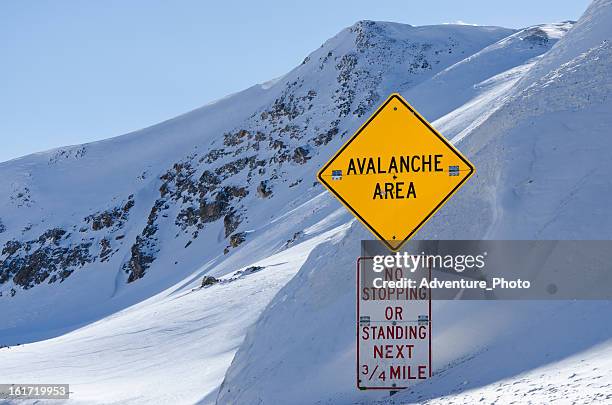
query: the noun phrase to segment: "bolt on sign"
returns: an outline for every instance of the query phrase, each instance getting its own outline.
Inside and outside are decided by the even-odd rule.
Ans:
[[[360,257],[357,262],[357,386],[359,390],[375,389],[400,390],[408,387],[431,376],[431,296],[430,289],[398,284],[412,276],[410,270],[399,268],[386,268],[380,272],[374,271],[372,257]],[[431,280],[431,267],[421,270],[427,279]]]
[[[459,189],[474,172],[474,166],[398,94],[393,93],[323,167],[318,174],[319,181],[330,191],[373,233],[391,250],[396,251]]]

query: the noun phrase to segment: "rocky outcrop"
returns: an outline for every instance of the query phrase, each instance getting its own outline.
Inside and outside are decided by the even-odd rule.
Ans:
[[[257,192],[259,197],[262,198],[266,198],[271,197],[273,193],[268,183],[268,181],[264,180],[262,180],[259,184],[257,188]]]
[[[57,281],[62,281],[69,276],[72,272],[88,263],[93,262],[94,258],[90,253],[91,242],[83,242],[76,244],[70,241],[68,232],[59,228],[53,228],[46,231],[36,239],[24,242],[13,240],[7,241],[2,250],[2,258],[0,262],[0,285],[10,280],[16,285],[26,289],[32,288],[36,285],[46,281],[53,283]]]
[[[160,212],[170,208],[165,199],[157,199],[149,213],[146,225],[141,234],[137,236],[135,241],[130,250],[131,255],[129,259],[123,266],[124,272],[128,274],[128,283],[132,282],[144,276],[147,269],[155,259],[155,255],[159,250],[157,244],[158,240],[156,234],[159,228],[157,222]]]
[[[14,239],[5,242],[0,257],[0,285],[12,280],[14,284],[26,290],[44,282],[52,283],[65,280],[76,270],[96,261],[107,262],[116,251],[112,249],[111,239],[120,240],[124,235],[112,237],[113,233],[123,228],[128,221],[130,212],[134,205],[134,196],[130,195],[125,202],[115,207],[86,216],[81,224],[70,227],[66,229],[58,227],[47,229],[35,239],[26,241],[21,241]],[[104,234],[96,243],[96,236],[99,232]],[[24,231],[29,231],[31,224]]]
[[[213,285],[218,283],[220,281],[214,277],[210,276],[204,276],[201,283],[201,288],[205,288]]]
[[[224,216],[224,235],[226,238],[232,234],[238,227],[242,221],[240,214],[238,214],[236,210],[232,208],[230,212]]]
[[[108,260],[112,252],[110,240],[106,238],[103,238],[100,242],[101,251],[99,257],[101,262],[109,261]]]
[[[123,206],[114,208],[87,216],[85,220],[89,225],[90,223],[92,231],[98,231],[107,228],[113,228],[111,227],[121,228],[128,219],[129,213],[134,204],[134,196],[130,195],[127,201]]]
[[[230,236],[230,246],[234,248],[237,247],[243,243],[246,239],[246,232],[239,232],[241,233],[236,233]]]
[[[145,271],[154,260],[156,258],[152,255],[146,253],[142,247],[147,245],[142,237],[138,236],[135,244],[131,248],[131,256],[126,269],[129,273],[127,282],[130,283],[145,276]]]
[[[310,152],[309,148],[306,144],[306,146],[301,146],[294,149],[294,152],[292,158],[293,161],[298,164],[305,164],[311,157],[309,156]]]

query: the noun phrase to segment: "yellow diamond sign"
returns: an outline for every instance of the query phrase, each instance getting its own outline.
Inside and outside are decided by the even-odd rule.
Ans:
[[[324,166],[318,174],[319,181],[330,191],[372,232],[392,250],[398,250],[466,181],[474,172],[474,166],[398,94],[392,94],[361,127]]]

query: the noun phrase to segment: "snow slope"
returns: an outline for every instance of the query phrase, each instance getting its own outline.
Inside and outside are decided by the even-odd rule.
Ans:
[[[539,57],[550,49],[572,26],[571,21],[555,24],[544,24],[526,28],[504,38],[488,46],[476,53],[458,62],[438,73],[427,82],[405,91],[406,97],[430,120],[436,120],[451,111],[456,110],[471,100],[475,99],[487,86],[487,82],[497,75],[502,74],[523,65],[531,59]]]
[[[612,329],[609,321],[612,302],[574,302],[552,301],[527,302],[509,301],[433,301],[433,357],[435,374],[433,378],[391,398],[387,392],[355,390],[354,372],[355,352],[355,296],[354,273],[346,270],[355,267],[355,254],[349,254],[357,241],[368,236],[357,222],[345,237],[317,247],[295,277],[277,294],[246,338],[226,375],[217,403],[265,404],[289,402],[299,404],[324,403],[350,404],[355,403],[451,403],[472,404],[482,399],[497,403],[526,402],[547,403],[560,398],[574,401],[605,398],[612,383],[609,371]],[[278,333],[278,329],[294,331],[290,334]]]
[[[612,378],[610,374],[612,347],[610,322],[602,322],[612,309],[610,301],[594,302],[541,302],[537,305],[527,302],[509,304],[503,302],[484,313],[482,305],[473,312],[474,318],[461,317],[461,321],[473,321],[470,325],[478,324],[484,319],[487,326],[494,324],[491,318],[506,315],[500,329],[507,331],[498,334],[493,342],[475,347],[469,355],[449,365],[441,366],[434,378],[416,387],[412,392],[400,393],[396,397],[383,399],[379,403],[392,404],[404,404],[421,403],[436,404],[513,403],[609,403],[612,398]],[[458,331],[454,330],[437,340],[438,345],[453,344]],[[454,328],[463,328],[462,336],[473,336],[474,330],[468,331],[464,324]],[[522,314],[522,319],[516,318]],[[517,330],[521,331],[517,337]]]
[[[601,44],[605,40],[610,40],[610,26],[609,22],[612,18],[612,2],[609,0],[595,0],[590,5],[573,29],[572,34],[552,48],[538,65],[530,74],[526,76],[524,81],[523,86],[527,86],[532,82],[539,79],[544,75],[557,68],[562,64],[566,63],[580,55],[586,51]]]
[[[292,277],[315,245],[342,235],[343,227],[339,227],[249,266],[264,267],[251,273],[239,274],[233,273],[221,278],[222,282],[209,287],[183,290],[171,288],[156,296],[73,332],[53,339],[0,350],[3,378],[14,383],[65,381],[70,383],[72,393],[70,403],[121,403],[148,404],[153,400],[159,403],[180,403],[211,402],[236,349],[243,340],[243,328],[254,322],[261,311],[278,289]]]
[[[531,401],[535,403],[590,401],[609,403],[612,384],[609,371],[612,338],[610,302],[435,302],[433,312],[434,379],[388,398],[386,393],[362,393],[354,390],[354,286],[351,269],[358,252],[358,241],[365,236],[357,224],[344,240],[319,246],[296,275],[274,298],[236,355],[218,396],[218,403],[274,403],[291,398],[293,403],[356,403],[378,401],[385,403],[471,403],[485,401],[507,403]],[[457,145],[477,167],[476,176],[419,233],[419,238],[460,239],[611,239],[612,230],[606,202],[612,194],[609,129],[612,125],[612,73],[610,1],[595,1],[576,25],[544,57],[491,79],[501,86],[505,76],[522,75],[507,85],[483,119],[453,131]],[[489,102],[477,98],[433,123],[447,125]],[[295,331],[291,337],[270,334],[281,326]]]

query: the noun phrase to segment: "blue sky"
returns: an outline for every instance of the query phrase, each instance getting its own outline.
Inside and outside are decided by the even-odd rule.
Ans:
[[[343,28],[361,19],[394,21],[418,25],[461,21],[469,23],[518,27],[578,18],[588,4],[588,0],[475,0],[455,1],[429,0],[425,2],[407,1],[319,1],[296,2],[164,1],[152,0],[130,1],[15,1],[0,1],[0,140],[0,161],[55,147],[107,138],[148,126],[195,108],[213,100],[283,74],[301,62],[305,56]]]

